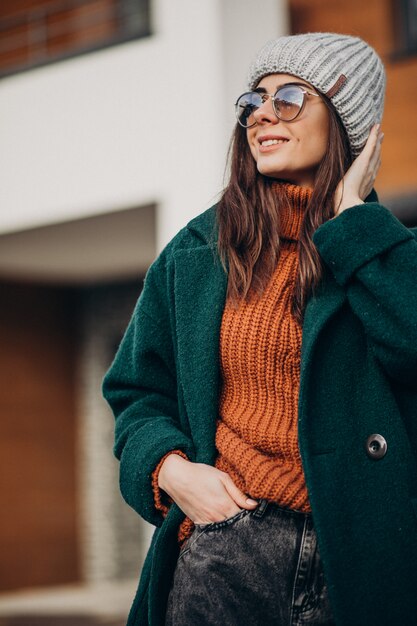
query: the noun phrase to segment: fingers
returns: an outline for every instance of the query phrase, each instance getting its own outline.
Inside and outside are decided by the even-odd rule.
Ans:
[[[372,127],[370,134],[363,150],[357,159],[357,164],[362,172],[361,177],[361,181],[359,184],[359,195],[363,200],[371,192],[379,169],[381,164],[381,146],[384,135],[380,129],[380,124],[377,124]]]
[[[164,465],[171,456],[177,456],[177,463],[170,470],[170,488],[167,492],[185,514],[196,523],[204,524],[222,520],[235,514],[240,509],[254,509],[258,506],[258,502],[247,497],[234,483],[229,474],[209,465],[201,463],[194,463],[187,461],[176,455],[169,455],[165,461]]]
[[[380,149],[381,139],[383,137],[383,133],[380,130],[380,124],[375,124],[372,128],[369,135],[364,147],[361,153],[358,158],[362,157],[363,160],[370,161],[375,152]]]
[[[374,127],[375,131],[374,148],[373,153],[371,158],[374,159],[374,164],[376,164],[377,163],[380,156],[382,144],[384,136],[384,133],[380,130],[380,126],[379,124]]]
[[[337,188],[335,194],[335,216],[351,206],[362,203],[372,190],[377,174],[381,164],[381,146],[384,136],[380,129],[380,124],[376,124],[372,128],[366,143],[362,151],[349,168]]]
[[[373,152],[372,152],[370,161],[375,165],[379,158],[381,151],[382,143],[384,136],[385,135],[381,132],[383,131],[378,130],[375,134],[373,145]],[[377,125],[377,126],[373,128],[376,128],[380,125]]]
[[[367,171],[369,183],[368,181],[369,192],[372,188],[375,180],[379,169],[381,165],[381,152],[382,142],[385,135],[379,130],[379,124],[372,130],[378,128],[374,133],[373,151],[370,156]]]
[[[228,474],[225,474],[223,481],[223,483],[227,491],[232,498],[239,507],[249,509],[254,508],[258,505],[257,501],[247,497],[235,484],[232,479]]]

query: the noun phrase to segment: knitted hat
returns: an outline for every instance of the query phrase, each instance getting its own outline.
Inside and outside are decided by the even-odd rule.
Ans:
[[[286,73],[304,79],[320,92],[328,96],[336,109],[345,127],[350,143],[353,156],[357,156],[365,144],[372,126],[382,119],[386,79],[384,67],[375,50],[360,38],[346,35],[331,33],[308,33],[282,37],[268,42],[259,52],[249,69],[248,78],[249,90],[254,89],[263,76],[274,73]]]

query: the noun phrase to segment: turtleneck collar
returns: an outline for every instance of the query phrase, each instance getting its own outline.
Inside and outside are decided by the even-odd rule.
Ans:
[[[298,241],[302,223],[307,206],[312,194],[311,189],[284,182],[277,182],[273,187],[284,191],[289,201],[287,206],[285,203],[280,209],[280,238]]]

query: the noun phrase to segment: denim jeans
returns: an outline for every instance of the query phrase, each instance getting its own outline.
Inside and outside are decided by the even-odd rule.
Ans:
[[[313,523],[311,515],[283,508],[266,500],[261,500],[257,508],[251,511],[243,510],[223,521],[196,526],[192,534],[182,546],[177,563],[169,596],[165,625],[170,626],[296,626],[308,625],[334,626]]]

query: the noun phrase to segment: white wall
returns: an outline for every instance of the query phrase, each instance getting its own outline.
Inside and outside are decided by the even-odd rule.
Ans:
[[[82,264],[86,268],[85,278],[117,275],[117,257],[123,272],[136,269],[144,254],[151,254],[144,244],[135,258],[134,241],[116,234],[123,231],[121,212],[117,228],[113,218],[106,232],[92,219],[89,223],[94,254],[89,254],[86,223],[52,227],[68,221],[118,212],[131,208],[157,207],[157,249],[161,248],[180,227],[211,204],[222,187],[227,145],[234,122],[233,102],[244,89],[247,66],[260,45],[286,31],[286,0],[263,0],[257,5],[247,0],[159,0],[154,2],[154,36],[0,80],[0,244],[0,268],[21,277],[47,275],[57,281],[81,279]],[[115,460],[110,456],[109,432],[111,417],[104,424],[99,390],[104,364],[103,352],[110,327],[96,324],[99,310],[108,325],[114,323],[101,303],[86,326],[86,339],[81,353],[80,414],[79,418],[82,507],[88,523],[81,527],[84,578],[91,581],[116,575],[114,556],[120,550],[112,521],[103,518],[103,511],[116,492]],[[138,245],[152,235],[149,216],[138,225]],[[139,551],[148,545],[151,527],[143,522],[140,528],[143,536]],[[120,256],[105,249],[117,240]],[[113,492],[103,476],[114,483]],[[113,312],[120,324],[120,309]],[[100,247],[92,237],[101,236]],[[36,227],[48,226],[40,233]],[[98,446],[91,445],[91,436]],[[104,259],[100,266],[99,253]]]
[[[221,189],[226,148],[233,121],[233,101],[243,89],[248,62],[263,42],[286,31],[285,0],[264,0],[258,5],[242,0],[158,0],[154,5],[154,36],[3,79],[0,83],[0,167],[2,182],[0,188],[0,234],[153,203],[158,204],[157,243],[158,249],[189,219],[209,206]]]

